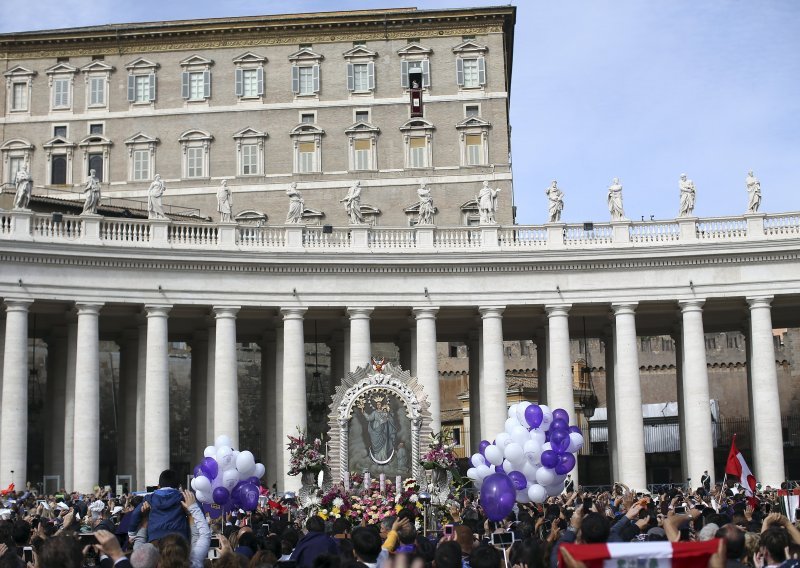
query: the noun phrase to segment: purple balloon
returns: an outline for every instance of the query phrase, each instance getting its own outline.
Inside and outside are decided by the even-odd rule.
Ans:
[[[505,471],[502,465],[498,465],[496,466],[495,467],[495,471],[498,473],[505,473]]]
[[[576,426],[572,425],[574,426],[570,426],[568,430],[571,433],[577,433],[582,434],[580,427]]]
[[[497,522],[506,518],[513,509],[516,499],[516,490],[514,484],[507,474],[495,473],[484,478],[480,494],[480,503],[484,510],[489,520]]]
[[[545,433],[545,442],[550,442],[551,435],[551,431],[549,428]]]
[[[559,429],[551,432],[550,443],[553,450],[558,453],[566,452],[570,444],[570,440],[569,431]]]
[[[230,498],[230,494],[228,490],[224,487],[221,486],[214,489],[212,494],[213,500],[216,504],[221,505],[227,504]]]
[[[569,422],[569,414],[565,409],[559,408],[552,411],[553,420],[562,420],[567,423]]]
[[[258,504],[259,492],[258,487],[251,483],[245,483],[240,490],[240,494],[241,508],[247,511],[251,511],[255,510]]]
[[[204,476],[206,475],[201,466],[201,464],[199,464],[194,467],[193,474],[193,476],[196,477]]]
[[[210,480],[214,480],[217,476],[219,471],[219,466],[215,459],[210,457],[206,457],[201,462],[200,466],[203,471],[205,476],[209,478]]]
[[[260,479],[257,477],[253,476],[245,480],[249,483],[251,483],[257,487],[260,487]]]
[[[527,423],[530,428],[537,428],[541,425],[543,418],[543,413],[538,404],[532,404],[525,408],[524,416]]]
[[[226,512],[226,508],[222,506],[212,503],[202,503],[201,506],[202,510],[206,513],[213,519],[219,518],[222,514]]]
[[[560,475],[564,475],[572,471],[576,464],[576,459],[574,455],[568,452],[566,453],[562,453],[558,455],[558,463],[554,468],[556,473]]]
[[[546,450],[542,452],[540,460],[543,467],[554,468],[559,462],[557,453],[552,450]]]
[[[512,471],[507,475],[512,481],[517,491],[527,488],[527,480],[525,476],[522,472],[516,471]]]
[[[490,442],[486,440],[482,440],[479,445],[478,449],[480,454],[485,457],[484,453],[486,448],[490,446],[491,444]]]
[[[554,419],[550,426],[550,430],[562,430],[568,432],[569,427],[568,422],[561,419]]]

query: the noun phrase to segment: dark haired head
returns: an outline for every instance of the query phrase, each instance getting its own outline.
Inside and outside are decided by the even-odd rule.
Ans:
[[[745,544],[745,533],[740,530],[736,525],[728,523],[721,527],[717,532],[715,536],[726,540],[726,552],[728,560],[740,560],[744,555],[746,551]]]
[[[353,550],[358,560],[365,563],[375,563],[381,550],[381,543],[379,534],[373,529],[366,527],[358,527],[353,530],[351,538],[353,546]]]
[[[501,564],[501,556],[499,551],[493,547],[486,545],[481,545],[474,549],[470,557],[470,566],[473,568],[500,568]]]
[[[461,568],[462,564],[461,549],[459,545],[454,541],[441,542],[437,548],[435,554],[435,563],[437,568]]]
[[[180,480],[178,474],[174,470],[169,469],[162,471],[159,477],[159,488],[173,488],[177,489],[180,485]]]
[[[772,526],[762,533],[760,539],[759,546],[767,551],[771,560],[770,564],[783,563],[786,559],[785,550],[789,543],[788,533],[781,527]]]
[[[589,513],[582,519],[580,531],[581,533],[581,538],[584,543],[603,543],[607,541],[610,530],[609,524],[605,517],[597,513]]]
[[[325,524],[323,519],[316,515],[314,515],[309,517],[306,523],[306,527],[309,532],[325,532]]]
[[[37,566],[40,568],[80,568],[83,564],[83,556],[80,545],[77,539],[67,536],[56,536],[45,540],[37,553],[38,561]]]

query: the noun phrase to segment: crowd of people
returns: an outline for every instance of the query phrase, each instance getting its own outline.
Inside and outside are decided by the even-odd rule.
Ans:
[[[252,512],[231,511],[214,520],[204,512],[191,491],[181,490],[178,476],[168,469],[160,475],[159,488],[150,494],[112,497],[98,490],[94,495],[65,494],[42,496],[31,490],[5,496],[0,513],[0,568],[79,568],[86,566],[149,568],[240,568],[428,568],[582,568],[561,546],[566,543],[697,541],[719,539],[719,547],[708,564],[714,568],[797,568],[800,564],[800,531],[795,525],[797,514],[791,511],[792,520],[780,512],[780,501],[775,491],[763,490],[755,500],[721,485],[690,490],[666,486],[658,493],[637,492],[617,483],[610,491],[567,491],[541,505],[519,503],[511,515],[499,523],[486,519],[478,501],[466,495],[451,503],[443,524],[431,516],[423,521],[419,509],[404,509],[371,525],[365,522],[355,526],[346,518],[323,518],[312,511],[271,506],[274,500]]]

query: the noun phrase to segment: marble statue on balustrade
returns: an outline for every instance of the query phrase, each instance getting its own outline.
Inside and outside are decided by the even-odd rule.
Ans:
[[[224,223],[228,223],[232,221],[232,195],[230,190],[227,185],[227,180],[222,180],[220,187],[217,192],[217,210],[220,214],[220,222]]]
[[[693,215],[696,198],[696,191],[692,180],[687,179],[687,174],[681,174],[679,183],[680,191],[680,207],[678,217],[689,217]]]
[[[498,195],[502,188],[491,188],[488,181],[484,181],[481,189],[476,198],[478,205],[480,219],[479,221],[481,225],[496,224],[496,213],[497,209]]]
[[[165,219],[167,218],[164,212],[162,201],[162,198],[166,189],[165,183],[161,180],[160,174],[156,174],[148,190],[148,219]]]
[[[434,214],[435,210],[430,188],[423,183],[417,191],[419,199],[417,225],[432,225],[434,222]]]
[[[297,182],[292,182],[286,192],[286,193],[289,198],[289,207],[286,219],[286,224],[297,224],[302,222],[303,214],[305,205],[302,197],[297,188]]]
[[[560,222],[564,204],[563,198],[564,194],[557,185],[557,181],[553,180],[550,186],[545,191],[548,198],[548,204],[549,222],[552,223]]]
[[[345,208],[349,218],[349,225],[364,224],[364,218],[361,209],[361,186],[360,181],[356,181],[349,189],[347,195],[339,201],[344,204]]]
[[[28,209],[32,191],[33,180],[28,168],[28,164],[26,162],[17,172],[15,176],[16,192],[14,202],[13,209]]]
[[[748,208],[747,213],[752,214],[758,212],[761,202],[761,190],[760,181],[754,175],[753,170],[750,170],[746,178],[746,186],[749,198],[748,201]]]
[[[83,192],[84,194],[84,205],[81,215],[85,215],[89,214],[93,215],[97,213],[97,208],[99,204],[101,195],[101,183],[96,179],[96,170],[90,169],[89,176],[85,183]]]
[[[622,193],[623,187],[618,178],[615,177],[608,189],[608,206],[612,222],[617,221],[622,221],[627,220],[624,211],[622,197]]]

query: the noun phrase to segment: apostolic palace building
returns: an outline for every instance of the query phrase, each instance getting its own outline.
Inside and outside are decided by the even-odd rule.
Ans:
[[[584,424],[598,402],[573,376],[572,340],[588,337],[603,344],[610,478],[641,489],[654,480],[645,460],[645,428],[637,336],[674,337],[682,475],[696,480],[714,469],[715,428],[710,396],[705,334],[727,331],[744,334],[753,468],[760,482],[776,486],[786,479],[780,393],[773,330],[800,323],[800,215],[752,212],[733,218],[696,218],[690,213],[670,221],[562,222],[525,227],[515,223],[514,193],[543,190],[512,180],[509,115],[515,12],[514,6],[444,10],[395,9],[109,25],[0,35],[5,88],[0,91],[0,296],[5,301],[0,321],[0,486],[50,480],[57,487],[86,491],[125,475],[134,489],[152,485],[170,464],[171,417],[190,409],[191,454],[197,458],[217,434],[228,434],[236,447],[249,430],[261,433],[256,453],[267,466],[266,481],[284,490],[300,483],[287,475],[286,436],[309,426],[312,375],[307,364],[308,344],[327,344],[331,382],[370,364],[377,344],[391,344],[428,399],[431,430],[441,428],[443,391],[437,341],[467,346],[468,374],[462,437],[466,452],[505,429],[508,391],[504,341],[534,342],[538,402],[567,409],[575,423]],[[170,345],[184,341],[190,361],[190,391],[179,395],[170,386]],[[241,391],[237,346],[258,345],[260,377],[257,392]],[[112,397],[101,397],[101,372],[107,342],[116,345]],[[31,375],[37,349],[46,348],[46,392],[34,393]],[[100,467],[100,439],[111,431],[119,451],[113,464]],[[43,423],[30,420],[34,397],[43,404]],[[254,420],[240,420],[241,403],[258,407]]]

